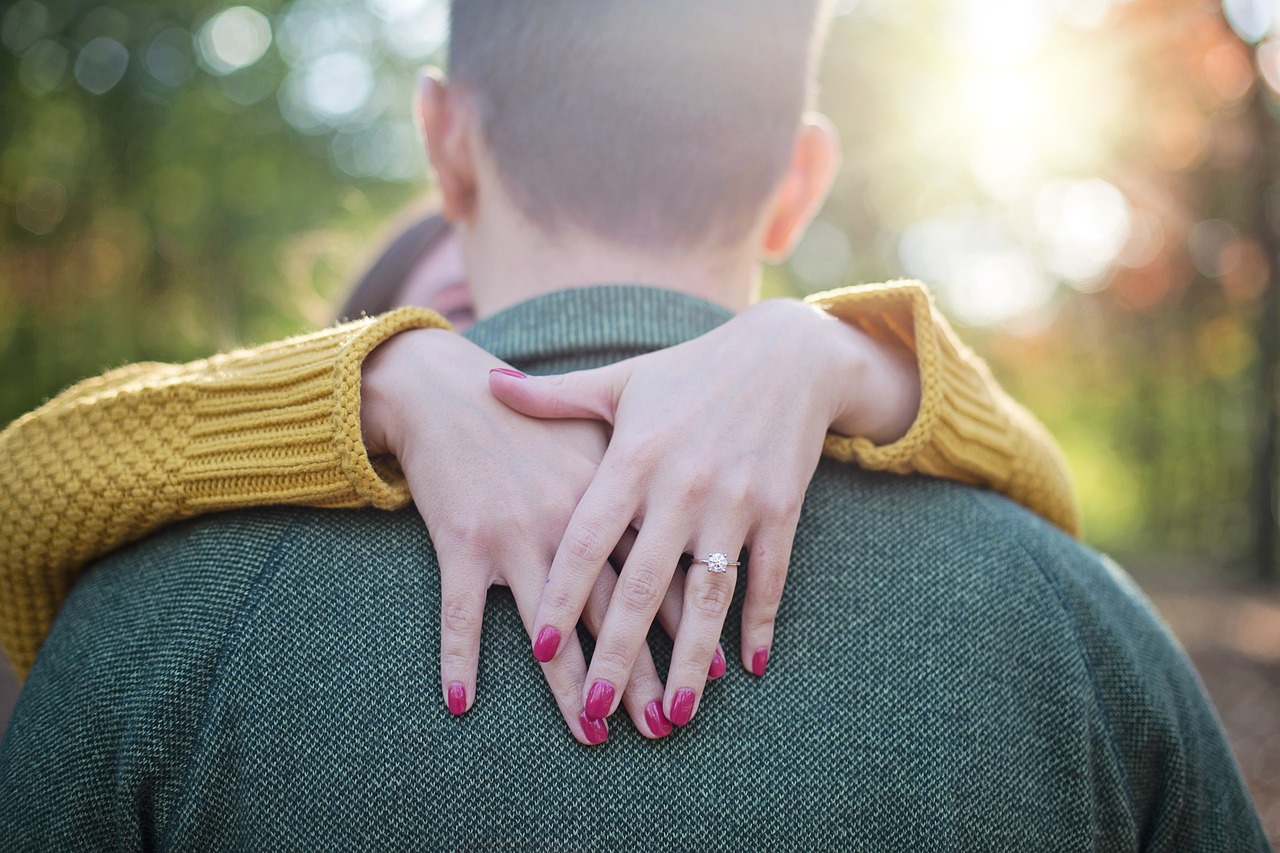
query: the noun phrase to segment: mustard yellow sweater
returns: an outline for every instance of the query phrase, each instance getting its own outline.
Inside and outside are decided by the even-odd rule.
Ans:
[[[363,358],[391,335],[412,328],[449,327],[439,315],[421,308],[404,308],[304,336],[183,365],[137,364],[80,383],[0,432],[0,644],[20,677],[24,677],[67,594],[86,564],[175,520],[219,510],[265,504],[398,509],[411,498],[394,462],[369,459],[361,440],[360,381]],[[827,436],[826,454],[873,469],[947,477],[1002,492],[1073,534],[1078,531],[1078,516],[1065,464],[1048,431],[1001,390],[984,364],[959,342],[922,285],[907,282],[846,289],[813,296],[810,301],[877,337],[902,342],[916,352],[923,397],[917,419],[903,439],[879,448],[865,439]]]

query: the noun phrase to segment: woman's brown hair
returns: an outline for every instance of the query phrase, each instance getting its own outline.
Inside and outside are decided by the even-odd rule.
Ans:
[[[354,285],[339,313],[339,318],[347,319],[363,315],[374,315],[383,313],[395,306],[397,297],[415,268],[450,233],[450,225],[444,217],[438,214],[431,214],[417,220],[395,236]]]

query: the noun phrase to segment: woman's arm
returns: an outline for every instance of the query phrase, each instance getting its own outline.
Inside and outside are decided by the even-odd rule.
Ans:
[[[0,643],[20,677],[24,678],[59,608],[84,565],[177,519],[230,508],[269,504],[399,507],[409,502],[409,492],[397,470],[372,465],[362,445],[360,426],[360,376],[365,356],[390,336],[409,329],[448,326],[439,315],[423,309],[407,308],[297,338],[184,365],[138,364],[78,384],[0,432]]]
[[[25,675],[63,599],[85,564],[180,517],[243,506],[282,503],[338,507],[369,505],[390,508],[407,504],[410,495],[397,469],[371,465],[359,434],[360,372],[365,354],[399,330],[446,326],[436,314],[418,309],[402,309],[375,319],[359,321],[294,340],[185,365],[135,365],[80,384],[7,427],[0,440],[0,642],[20,675]],[[815,303],[878,336],[905,343],[918,353],[923,397],[920,416],[903,439],[881,447],[863,439],[827,436],[827,453],[870,467],[946,476],[999,489],[1070,530],[1077,528],[1073,494],[1051,437],[1000,390],[982,364],[968,355],[917,284],[858,289],[820,296]],[[982,441],[970,446],[956,437],[970,435],[965,420],[976,418]]]
[[[866,438],[829,434],[823,451],[829,456],[874,470],[927,474],[983,487],[1005,494],[1074,536],[1080,534],[1080,516],[1066,462],[1052,436],[1036,418],[1004,392],[984,362],[959,340],[943,315],[936,308],[927,288],[917,281],[853,287],[817,294],[806,300],[879,340],[903,345],[914,353],[919,370],[921,399],[918,415],[908,432],[897,441],[879,446]]]

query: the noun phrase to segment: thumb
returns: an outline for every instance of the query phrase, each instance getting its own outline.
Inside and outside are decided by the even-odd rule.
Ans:
[[[624,361],[607,367],[549,376],[528,376],[507,368],[497,368],[490,371],[489,384],[491,392],[498,400],[517,412],[533,417],[551,419],[593,419],[613,423],[618,401],[630,375]]]

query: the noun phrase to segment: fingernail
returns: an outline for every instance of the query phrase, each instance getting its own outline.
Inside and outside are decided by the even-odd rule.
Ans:
[[[725,675],[727,668],[726,660],[720,647],[718,646],[713,656],[713,659],[709,669],[708,676],[711,679],[717,679]]]
[[[769,656],[769,649],[766,647],[760,647],[754,654],[752,661],[752,671],[755,676],[760,677],[764,675]]]
[[[501,368],[491,369],[490,373],[499,373],[511,377],[519,379],[527,378],[527,375],[513,369]]]
[[[646,705],[644,713],[645,719],[650,729],[659,737],[664,737],[670,734],[673,729],[671,722],[666,718],[662,711],[662,706],[660,701],[655,700]]]
[[[451,714],[456,716],[461,715],[466,712],[466,693],[465,688],[461,683],[455,682],[448,687],[448,708]]]
[[[693,714],[695,697],[694,690],[687,688],[681,688],[676,694],[673,700],[670,720],[674,725],[683,726],[690,721]]]
[[[534,657],[541,663],[549,662],[555,655],[561,639],[560,632],[555,627],[547,626],[542,629],[538,636],[533,648]]]
[[[598,720],[607,717],[611,711],[616,689],[611,683],[603,680],[596,680],[589,691],[584,710],[585,715],[589,719]]]
[[[605,719],[592,719],[588,718],[585,711],[580,713],[579,720],[580,724],[589,743],[596,745],[603,743],[608,739],[608,728]]]

